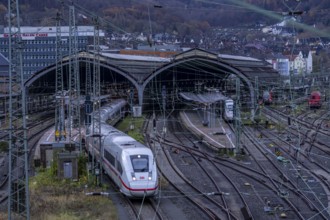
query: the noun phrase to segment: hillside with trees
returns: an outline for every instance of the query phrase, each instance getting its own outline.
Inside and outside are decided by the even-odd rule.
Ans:
[[[176,33],[181,36],[202,34],[212,27],[252,27],[262,24],[267,25],[277,23],[282,19],[284,14],[294,11],[304,12],[297,17],[302,23],[329,31],[330,21],[330,0],[282,0],[278,1],[270,0],[213,0],[209,1],[195,0],[169,0],[165,1],[141,0],[74,0],[74,4],[78,6],[76,10],[80,15],[77,22],[80,25],[91,24],[92,16],[96,15],[108,22],[103,23],[103,28],[109,32],[118,32],[122,31],[129,32],[160,33],[158,32]],[[22,26],[46,26],[55,24],[55,16],[61,5],[59,0],[20,0]],[[6,26],[6,16],[7,1],[1,0],[0,7],[0,22]],[[300,30],[299,33],[304,33],[304,30]],[[64,0],[65,3],[70,1]]]

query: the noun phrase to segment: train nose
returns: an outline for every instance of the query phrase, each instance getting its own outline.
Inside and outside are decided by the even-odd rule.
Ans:
[[[130,184],[130,192],[132,196],[140,197],[145,196],[152,196],[156,194],[158,187],[158,186],[156,181],[131,181]]]
[[[130,187],[134,190],[141,190],[153,188],[157,185],[156,181],[131,181],[130,183]]]
[[[147,196],[145,197],[154,196],[156,193],[157,195],[157,186],[154,186],[150,188],[146,188],[145,186],[143,187],[139,187],[139,188],[135,186],[132,186],[136,188],[131,188],[130,193],[132,196],[133,197],[142,197]]]

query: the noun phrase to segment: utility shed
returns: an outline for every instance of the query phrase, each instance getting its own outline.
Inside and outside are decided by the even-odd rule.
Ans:
[[[78,155],[77,153],[69,152],[60,152],[62,153],[58,153],[58,168],[57,175],[59,179],[67,179],[78,180]]]

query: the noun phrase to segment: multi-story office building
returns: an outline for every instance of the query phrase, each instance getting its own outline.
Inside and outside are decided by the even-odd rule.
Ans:
[[[25,79],[29,78],[32,74],[45,67],[54,64],[56,61],[56,26],[49,26],[47,27],[21,27],[22,46],[23,64],[23,73]],[[77,39],[78,51],[86,50],[88,44],[93,44],[94,30],[94,26],[77,26]],[[8,58],[9,40],[9,28],[0,27],[0,51],[4,56]],[[62,26],[61,28],[62,50],[62,55],[65,56],[69,54],[69,26]],[[100,30],[99,34],[101,38],[104,37],[104,32]]]

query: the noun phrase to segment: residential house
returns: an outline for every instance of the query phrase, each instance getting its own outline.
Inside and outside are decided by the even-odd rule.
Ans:
[[[310,74],[313,70],[312,61],[312,56],[313,52],[311,51],[301,51],[298,53],[294,54],[290,54],[276,55],[271,58],[267,59],[267,63],[268,62],[272,64],[274,69],[278,70],[279,73],[284,76],[288,76],[291,72],[294,75],[303,75]]]
[[[303,56],[306,61],[306,73],[308,74],[312,73],[313,69],[313,53],[316,53],[313,51],[309,50],[307,51],[302,51]]]
[[[313,71],[312,60],[312,51],[299,51],[299,53],[295,55],[289,55],[290,61],[290,71],[293,72],[294,75],[302,75],[309,74]]]
[[[279,72],[282,76],[289,76],[290,72],[290,65],[289,58],[281,54],[277,54],[273,56],[266,59],[266,61],[272,64],[273,68]]]

